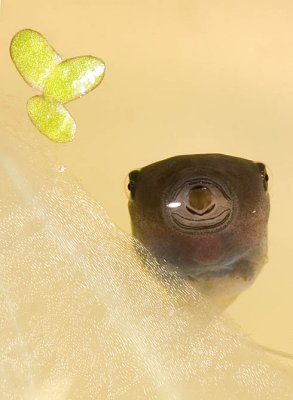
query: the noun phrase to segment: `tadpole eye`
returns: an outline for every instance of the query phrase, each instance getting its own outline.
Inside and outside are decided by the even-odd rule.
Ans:
[[[129,182],[127,186],[127,187],[131,194],[131,198],[134,199],[135,193],[136,184],[138,176],[140,171],[138,170],[134,170],[129,173]]]
[[[193,209],[201,211],[207,208],[211,205],[212,201],[212,194],[210,190],[207,187],[203,186],[199,186],[194,188],[189,192],[188,199],[189,204]]]
[[[263,181],[263,185],[266,192],[268,188],[268,186],[269,176],[268,176],[265,165],[262,163],[257,163],[259,170]]]

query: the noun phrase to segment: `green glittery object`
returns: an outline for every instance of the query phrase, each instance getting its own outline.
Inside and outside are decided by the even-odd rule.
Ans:
[[[61,103],[66,103],[79,97],[87,93],[97,87],[103,78],[104,74],[104,63],[100,60],[91,56],[85,56],[66,60],[57,65],[45,82],[44,91],[44,97],[53,98]]]
[[[104,63],[98,58],[91,56],[85,56],[68,59],[64,61],[59,56],[40,33],[29,29],[25,29],[17,33],[12,39],[10,49],[11,58],[20,74],[29,85],[43,92],[43,96],[35,96],[28,101],[27,107],[30,118],[39,131],[45,135],[50,139],[57,142],[67,142],[72,140],[74,136],[76,127],[73,119],[68,111],[62,104],[66,103],[84,95],[98,86],[101,82],[104,76],[105,68]]]
[[[57,64],[61,62],[61,58],[53,49],[42,35],[35,31],[29,29],[25,29],[17,33],[13,38],[11,42],[10,51],[11,57],[20,74],[28,84],[34,88],[41,90],[43,89],[46,78],[52,73]]]
[[[65,107],[61,103],[47,101],[43,96],[36,96],[29,99],[27,106],[28,113],[32,121],[39,131],[55,142],[63,143],[73,140],[76,128],[75,122]]]

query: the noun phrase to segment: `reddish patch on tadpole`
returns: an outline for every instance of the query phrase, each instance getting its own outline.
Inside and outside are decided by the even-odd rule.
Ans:
[[[207,265],[211,265],[216,264],[223,258],[224,254],[223,242],[222,242],[221,238],[217,237],[211,238],[213,237],[207,238],[205,239],[202,238],[194,243],[193,248],[193,259],[197,262],[201,264]]]

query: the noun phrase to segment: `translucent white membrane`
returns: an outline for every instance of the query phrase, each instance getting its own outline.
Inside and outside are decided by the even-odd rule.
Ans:
[[[138,252],[147,252],[128,235],[118,230],[108,219],[102,209],[63,173],[45,162],[39,151],[28,149],[3,128],[0,137],[0,244],[1,248],[0,305],[0,398],[18,400],[157,399],[211,399],[264,400],[293,398],[293,370],[255,348],[252,342],[229,321],[218,313],[192,288],[174,276],[170,276],[149,256],[145,266],[141,265]]]

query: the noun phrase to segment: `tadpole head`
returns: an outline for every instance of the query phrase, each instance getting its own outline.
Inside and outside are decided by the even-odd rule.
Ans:
[[[264,164],[222,154],[200,154],[179,156],[160,161],[130,173],[128,187],[131,193],[129,205],[133,234],[159,259],[163,259],[175,266],[181,275],[192,280],[220,278],[229,275],[247,281],[253,279],[266,258],[266,242],[267,224],[269,212],[268,175]]]

